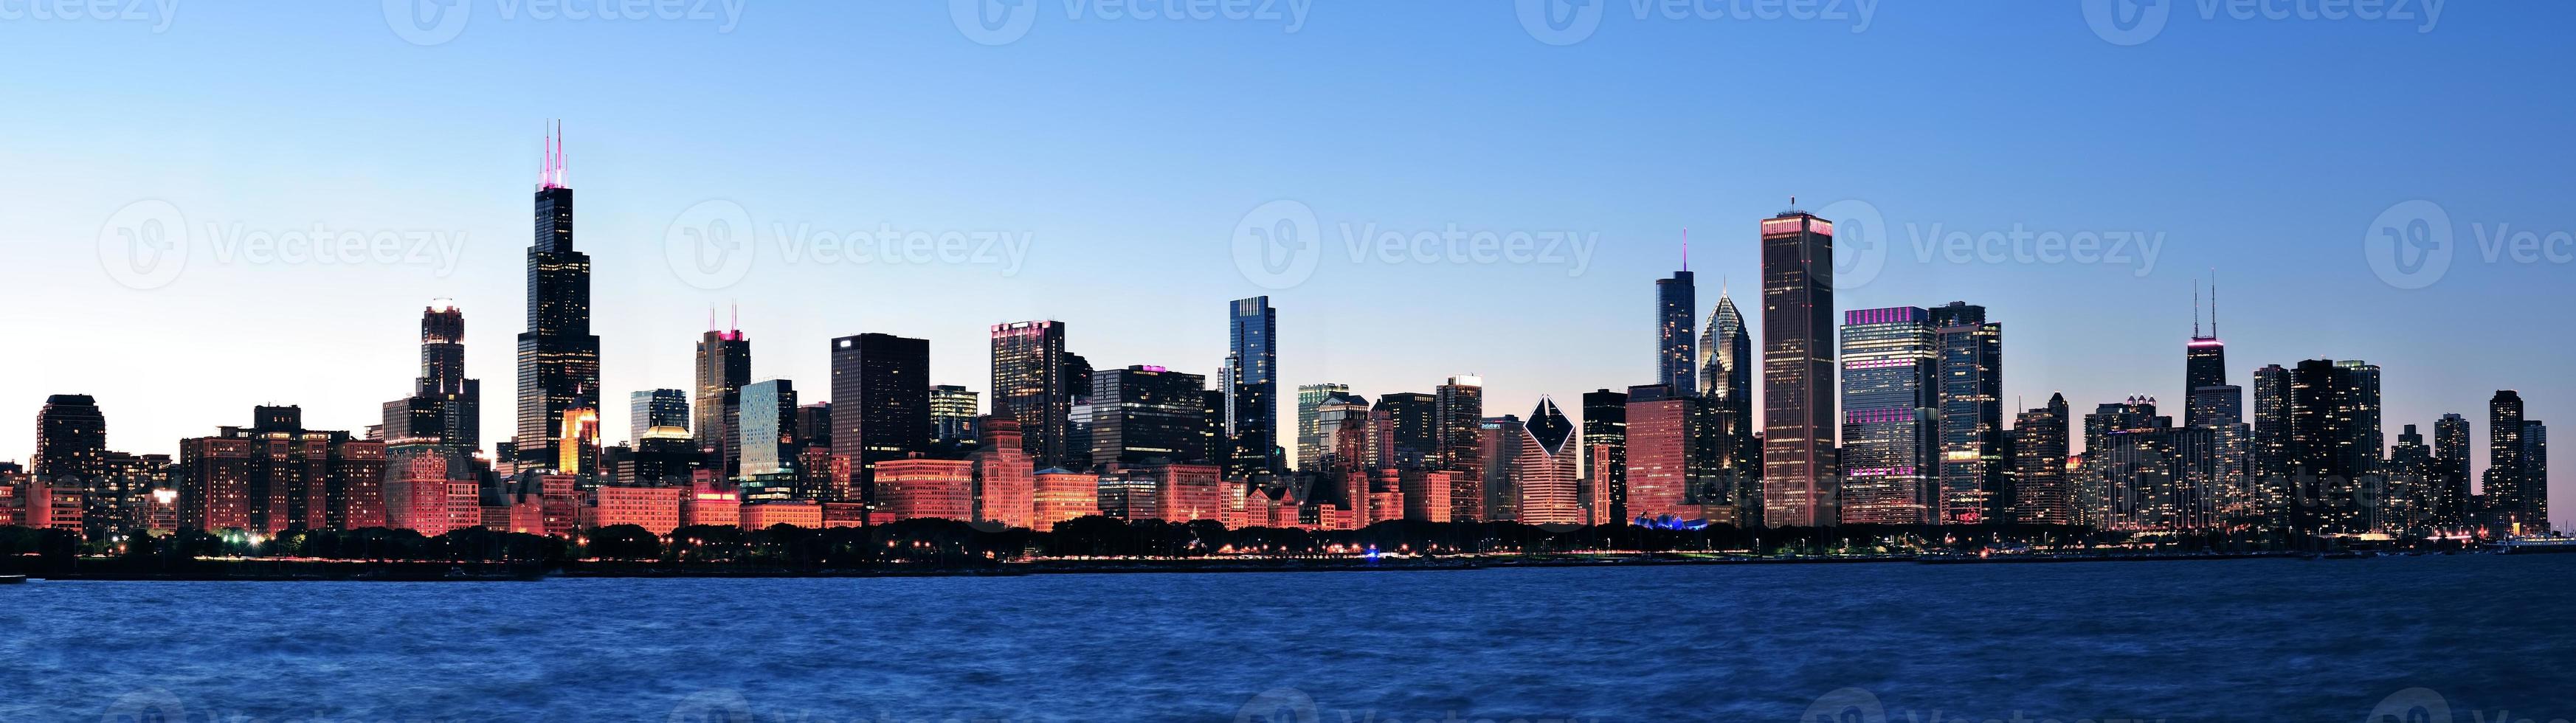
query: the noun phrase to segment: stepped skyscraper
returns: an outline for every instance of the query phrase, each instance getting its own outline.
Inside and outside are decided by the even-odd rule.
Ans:
[[[600,340],[590,332],[591,259],[575,247],[573,190],[568,186],[567,167],[559,123],[546,142],[539,183],[534,196],[534,242],[527,255],[527,331],[518,337],[515,460],[525,466],[553,468],[561,464],[560,440],[573,437],[563,425],[580,411],[595,414],[600,407]]]

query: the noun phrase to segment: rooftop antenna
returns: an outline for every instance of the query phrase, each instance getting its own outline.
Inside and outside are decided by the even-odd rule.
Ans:
[[[709,321],[707,327],[707,331],[711,333],[716,332],[720,330],[717,324],[718,319],[715,307],[711,305],[709,311]]]
[[[1688,230],[1685,226],[1682,230],[1682,261],[1681,270],[1687,272],[1688,268],[1689,250]]]
[[[2210,322],[2211,326],[2210,333],[2212,338],[2217,338],[2219,334],[2218,329],[2218,289],[2214,268],[2212,266],[2210,283],[2211,295],[2211,312]]]
[[[2197,340],[2209,338],[2201,335],[2200,296],[2200,280],[2194,280],[2193,293],[2194,321],[2193,338]]]
[[[738,335],[739,333],[739,307],[738,302],[731,304],[731,322],[728,329]]]

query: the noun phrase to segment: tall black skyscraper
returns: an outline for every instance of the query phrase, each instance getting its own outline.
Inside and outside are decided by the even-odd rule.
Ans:
[[[929,445],[933,437],[928,381],[929,349],[928,341],[877,333],[833,339],[831,359],[831,435],[833,456],[850,460],[851,486],[872,501],[875,467],[878,462],[902,458]]]
[[[1657,383],[1671,386],[1680,395],[1697,395],[1700,370],[1694,349],[1695,279],[1687,267],[1687,243],[1685,239],[1683,267],[1670,278],[1656,280],[1656,353]]]
[[[1632,519],[1626,511],[1626,450],[1628,393],[1601,389],[1583,395],[1582,454],[1583,473],[1587,488],[1607,485],[1606,496],[1612,508],[1594,519],[1612,521]],[[1586,494],[1583,499],[1592,500],[1603,495]]]
[[[1285,461],[1277,440],[1279,374],[1276,351],[1277,317],[1266,296],[1237,300],[1229,305],[1229,353],[1225,365],[1233,379],[1221,387],[1231,393],[1233,449],[1229,479],[1249,479],[1257,473],[1284,472]]]
[[[2077,498],[2067,477],[2066,463],[2070,456],[2070,406],[2061,394],[2053,393],[2045,406],[2020,413],[2012,433],[2014,439],[2012,464],[2014,469],[2010,513],[2013,522],[2025,524],[2074,524],[2078,519],[2075,503]]]
[[[697,343],[695,365],[694,436],[698,449],[715,453],[712,458],[722,461],[721,475],[729,478],[740,472],[739,390],[751,383],[752,342],[738,328],[738,323],[718,330],[711,310],[709,328]]]
[[[54,484],[67,484],[76,490],[81,481],[101,474],[107,453],[104,416],[95,399],[88,395],[63,394],[49,396],[39,413],[37,446],[31,471],[41,481]]]
[[[1063,322],[1047,320],[992,325],[991,330],[991,414],[1018,421],[1023,447],[1035,465],[1044,468],[1068,463],[1068,426],[1075,398],[1087,395],[1087,380],[1083,389],[1075,389],[1067,346],[1067,327]]]
[[[1204,439],[1207,423],[1205,380],[1201,375],[1173,372],[1157,366],[1132,366],[1124,369],[1102,370],[1094,373],[1092,455],[1095,464],[1208,463],[1208,445]]]
[[[2284,478],[2292,472],[2289,454],[2291,372],[2275,363],[2258,369],[2254,373],[2251,458],[2252,474],[2268,487],[2274,478]]]
[[[517,366],[518,397],[514,446],[517,461],[534,467],[553,468],[560,464],[559,441],[568,412],[600,409],[600,341],[590,330],[591,260],[575,246],[573,190],[568,187],[559,125],[547,144],[543,170],[534,198],[534,242],[527,255],[527,331],[518,337]]]
[[[2203,426],[2221,423],[2207,417],[2205,408],[2224,409],[2224,403],[2206,403],[2202,401],[2205,394],[2215,398],[2220,392],[2202,390],[2228,386],[2225,357],[2225,345],[2218,335],[2216,312],[2216,284],[2212,282],[2210,294],[2211,317],[2205,333],[2201,324],[2197,289],[2194,298],[2194,332],[2186,347],[2186,401],[2185,426]],[[2241,395],[2236,403],[2241,411]]]
[[[1404,469],[1424,469],[1439,453],[1438,396],[1426,393],[1400,392],[1381,396],[1377,408],[1389,418],[1389,433],[1390,463]]]
[[[2546,479],[2533,477],[2531,460],[2526,457],[2533,448],[2525,437],[2531,431],[2526,423],[2524,402],[2515,390],[2499,390],[2490,400],[2489,467],[2484,479],[2483,496],[2494,521],[2505,528],[2519,524],[2526,535],[2548,530],[2545,499]]]
[[[2471,467],[2472,432],[2470,423],[2460,414],[2445,414],[2435,422],[2433,467],[2438,478],[2430,481],[2434,501],[2431,511],[2436,523],[2445,527],[2455,528],[2469,524],[2474,515]]]
[[[1784,527],[1839,525],[1838,504],[1839,470],[1836,443],[1839,437],[1832,222],[1794,209],[1760,222],[1765,329],[1764,358],[1764,439],[1762,495],[1765,525]]]
[[[433,443],[453,457],[469,456],[481,447],[479,381],[465,377],[465,319],[460,309],[442,300],[426,308],[421,325],[421,370],[411,397],[384,404],[382,420],[384,438],[390,441],[413,440]]]
[[[2364,428],[2364,411],[2377,409],[2375,366],[2366,380],[2361,365],[2324,360],[2301,361],[2290,373],[2286,412],[2288,424],[2285,455],[2295,486],[2291,493],[2291,523],[2296,529],[2330,532],[2359,531],[2367,524],[2365,500],[2359,497],[2361,475],[2375,472],[2380,453],[2369,446],[2375,443],[2375,429]]]
[[[1984,307],[1955,302],[1928,310],[1937,343],[1936,388],[1939,409],[1938,436],[1940,444],[1940,522],[1944,524],[1979,524],[1995,520],[2001,512],[1997,505],[2008,463],[2004,456],[2002,386],[2002,325],[1987,322]]]

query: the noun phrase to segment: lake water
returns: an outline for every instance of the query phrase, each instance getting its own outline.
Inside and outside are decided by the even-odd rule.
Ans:
[[[568,580],[515,584],[34,582],[0,589],[0,721],[689,721],[1194,720],[1407,721],[1430,720],[1988,720],[2351,721],[2385,705],[2449,712],[2412,721],[2576,720],[2576,555],[1953,566],[1890,564],[1265,574],[1072,575],[982,579]]]

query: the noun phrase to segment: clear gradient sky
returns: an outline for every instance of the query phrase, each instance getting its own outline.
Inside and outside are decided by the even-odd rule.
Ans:
[[[2331,19],[2203,17],[2200,3],[2173,2],[2161,29],[2095,28],[2077,3],[1881,3],[1837,5],[1848,18],[1762,18],[1753,0],[1680,12],[1610,0],[1559,30],[1505,2],[1278,2],[1279,18],[1143,20],[1093,0],[1028,0],[990,32],[938,2],[678,5],[710,16],[599,20],[595,1],[453,0],[464,24],[396,29],[377,3],[143,5],[144,19],[61,18],[0,1],[0,244],[12,277],[0,317],[18,340],[0,374],[1,459],[30,454],[37,407],[52,392],[97,395],[116,449],[167,453],[264,403],[302,404],[313,427],[362,429],[410,385],[420,307],[446,296],[468,311],[471,373],[485,381],[486,440],[507,439],[540,126],[565,119],[581,247],[593,256],[611,438],[624,437],[628,391],[690,385],[692,345],[713,306],[739,303],[759,379],[786,378],[821,399],[830,336],[878,331],[932,339],[934,382],[987,387],[987,325],[1035,317],[1068,321],[1074,349],[1102,367],[1149,364],[1212,374],[1224,354],[1226,300],[1268,292],[1279,309],[1285,383],[1346,382],[1363,394],[1428,390],[1448,374],[1481,373],[1494,415],[1651,380],[1652,280],[1674,269],[1687,226],[1705,308],[1726,280],[1756,310],[1755,222],[1787,206],[1875,212],[1879,263],[1848,270],[1842,308],[1981,303],[2006,327],[2006,391],[2021,409],[2062,390],[2079,411],[2132,394],[2157,395],[2178,413],[2193,279],[2217,267],[2234,383],[2262,364],[2359,357],[2384,367],[2387,437],[2451,411],[2471,417],[2483,469],[2488,396],[2519,388],[2535,417],[2576,430],[2568,314],[2576,292],[2571,190],[2570,7],[2550,2],[2445,6],[2436,20]],[[1585,260],[1352,260],[1348,230],[1570,233],[1598,242]],[[998,233],[1026,241],[1025,256],[899,264],[817,260],[797,244],[797,230]],[[1951,261],[1918,241],[2013,230],[2139,234],[2160,242],[2152,262]],[[251,256],[232,241],[315,227],[462,240],[454,252],[330,264]],[[1316,266],[1301,282],[1265,289],[1236,264],[1237,226],[1284,208],[1312,210]],[[674,269],[667,240],[740,207],[758,251],[740,277]],[[176,276],[116,272],[126,245],[99,241],[132,219],[178,214],[190,245]],[[2381,226],[2452,231],[2452,262],[2435,272],[2374,272],[2366,239]],[[2558,519],[2576,518],[2576,462],[2553,470]],[[2538,231],[2524,261],[2480,243],[2498,229]],[[2448,224],[2382,223],[2421,216],[2428,200]]]

